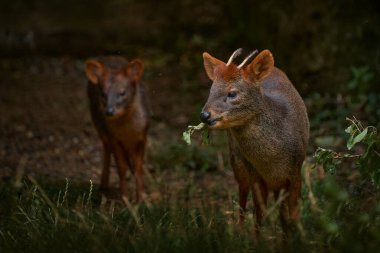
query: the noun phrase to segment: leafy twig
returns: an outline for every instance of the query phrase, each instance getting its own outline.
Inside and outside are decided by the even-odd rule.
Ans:
[[[195,126],[190,125],[187,130],[183,132],[182,138],[189,146],[191,143],[191,135],[196,131],[202,131],[202,139],[204,143],[208,144],[209,142],[209,135],[207,127],[206,129],[206,124],[202,123],[199,124]]]

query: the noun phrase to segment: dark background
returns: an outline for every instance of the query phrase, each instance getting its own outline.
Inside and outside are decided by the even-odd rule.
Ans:
[[[323,1],[301,0],[279,1],[274,0],[262,1],[208,1],[188,0],[180,1],[118,0],[102,1],[98,0],[68,1],[51,0],[2,0],[0,4],[0,53],[2,57],[19,58],[34,55],[81,58],[113,53],[150,59],[160,56],[171,58],[166,68],[172,65],[191,64],[197,71],[201,67],[201,52],[207,51],[225,60],[238,46],[248,50],[268,48],[274,53],[277,65],[286,71],[302,93],[313,91],[326,92],[348,92],[346,82],[350,79],[351,67],[368,66],[374,74],[373,84],[379,79],[380,65],[379,39],[380,35],[380,7],[378,1],[357,1],[351,0]],[[379,85],[362,88],[368,91],[373,89],[380,91]]]

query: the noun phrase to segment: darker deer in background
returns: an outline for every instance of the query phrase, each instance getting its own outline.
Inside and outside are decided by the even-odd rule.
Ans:
[[[144,195],[143,166],[144,151],[147,139],[147,134],[149,126],[149,117],[147,107],[147,97],[140,81],[143,74],[143,65],[141,61],[137,59],[129,62],[124,58],[119,56],[111,56],[93,60],[87,60],[85,70],[89,81],[88,88],[88,95],[92,119],[103,144],[103,167],[101,179],[101,189],[108,189],[111,155],[112,153],[115,160],[120,180],[120,192],[123,197],[127,197],[127,192],[125,180],[126,172],[128,168],[134,173],[136,181],[136,200],[141,201]]]

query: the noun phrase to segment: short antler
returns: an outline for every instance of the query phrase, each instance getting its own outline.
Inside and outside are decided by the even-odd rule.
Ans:
[[[234,51],[234,52],[229,59],[226,65],[227,66],[229,66],[235,58],[241,54],[242,50],[242,48],[240,48]]]
[[[237,67],[238,69],[242,68],[249,59],[257,53],[258,53],[258,52],[257,48],[256,50],[254,50],[251,54],[247,56],[241,64]]]

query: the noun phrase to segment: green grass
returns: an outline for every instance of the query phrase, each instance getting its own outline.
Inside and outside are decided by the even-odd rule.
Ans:
[[[304,184],[301,222],[292,228],[287,243],[282,242],[283,235],[277,220],[276,202],[270,203],[270,214],[259,238],[254,237],[252,214],[248,214],[244,226],[237,225],[236,212],[225,212],[227,206],[235,206],[236,196],[221,202],[213,202],[213,195],[198,200],[196,204],[188,205],[175,199],[165,202],[150,203],[141,205],[124,204],[118,199],[103,199],[96,188],[90,184],[86,186],[71,185],[70,182],[59,185],[48,185],[40,186],[34,178],[23,178],[21,185],[12,179],[1,183],[0,188],[1,213],[0,224],[0,252],[154,252],[276,252],[280,251],[289,252],[299,251],[304,252],[374,252],[380,245],[380,205],[378,192],[360,184],[346,188],[331,175],[327,175],[323,180],[316,176],[317,171],[305,166],[305,171],[310,169],[312,181],[311,188],[317,201],[317,208],[312,206],[309,188]]]
[[[1,231],[1,244],[2,252],[42,252],[47,251],[58,252],[71,250],[75,252],[192,252],[246,251],[255,248],[250,232],[235,226],[231,218],[218,211],[211,212],[207,210],[212,207],[205,203],[197,208],[186,208],[175,204],[168,206],[163,205],[141,206],[126,206],[118,201],[94,204],[99,201],[100,196],[96,193],[89,191],[72,198],[70,188],[65,195],[65,187],[60,191],[53,190],[46,192],[36,184],[26,180],[20,189],[15,190],[11,182],[1,185],[1,197],[8,196],[8,199],[2,198],[2,206],[7,208],[6,213],[2,214]]]
[[[325,149],[323,153],[316,154],[318,164],[309,161],[304,164],[301,215],[300,222],[291,227],[286,242],[278,220],[277,202],[270,198],[268,215],[259,237],[255,237],[252,203],[244,225],[237,225],[238,198],[237,193],[237,184],[225,183],[233,177],[230,170],[225,169],[226,150],[219,147],[226,145],[224,136],[211,136],[212,145],[207,147],[188,146],[184,143],[168,145],[157,153],[150,154],[157,168],[153,175],[147,174],[147,182],[151,194],[158,191],[162,196],[140,205],[124,203],[118,198],[110,196],[104,197],[98,192],[98,186],[90,182],[84,184],[75,184],[69,180],[62,182],[50,182],[43,178],[22,177],[18,172],[16,177],[0,181],[0,252],[217,252],[378,252],[380,245],[380,200],[378,175],[380,166],[377,162],[380,156],[378,152],[380,141],[373,132],[362,134],[365,128],[361,127],[350,133],[361,138],[345,138],[352,141],[351,148],[343,153]],[[223,157],[219,163],[217,157]]]

